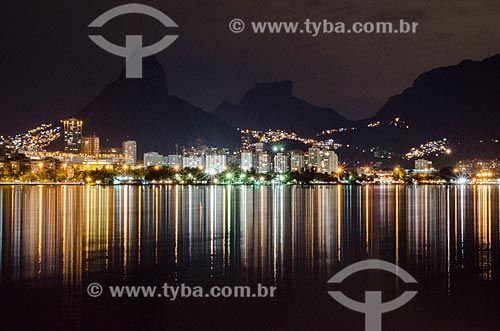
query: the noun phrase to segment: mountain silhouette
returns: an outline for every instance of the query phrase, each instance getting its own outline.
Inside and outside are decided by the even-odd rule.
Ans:
[[[388,101],[371,120],[388,121],[396,117],[400,117],[409,123],[415,137],[432,139],[442,137],[447,137],[465,143],[472,140],[495,138],[499,136],[498,129],[500,125],[500,54],[481,61],[466,60],[456,65],[434,69],[419,76],[414,82],[412,86],[396,96],[391,97]]]
[[[205,144],[209,146],[232,147],[238,146],[240,142],[240,137],[237,130],[213,115],[177,97],[168,94],[168,87],[163,69],[155,57],[147,57],[143,63],[143,79],[126,79],[124,69],[117,80],[106,86],[96,98],[75,116],[84,121],[84,134],[90,134],[94,132],[101,137],[101,143],[110,146],[121,146],[122,140],[133,139],[137,140],[139,153],[147,151],[155,151],[166,153],[175,151],[176,144],[185,145]]]
[[[153,56],[144,60],[144,79],[125,79],[123,71],[116,81],[104,88],[97,98],[75,116],[84,120],[86,135],[95,132],[104,140],[109,139],[108,145],[119,146],[122,140],[129,138],[138,140],[140,152],[154,150],[165,153],[173,151],[176,144],[194,145],[200,143],[223,147],[237,147],[240,141],[236,128],[261,130],[280,129],[294,132],[302,136],[312,136],[326,129],[345,127],[357,127],[357,129],[322,137],[331,138],[342,144],[368,148],[376,146],[402,154],[424,142],[446,138],[465,154],[477,155],[486,141],[490,143],[500,138],[498,131],[500,124],[500,54],[481,61],[466,60],[456,65],[434,69],[420,75],[411,86],[398,95],[389,98],[386,104],[372,117],[359,121],[349,121],[331,109],[315,106],[294,96],[292,82],[284,81],[257,84],[245,94],[237,105],[224,101],[211,114],[179,98],[169,95],[163,69]],[[382,125],[375,128],[367,128],[368,124],[376,122],[389,123],[398,117],[406,124],[401,126]],[[500,148],[499,144],[488,145],[488,155],[494,157]]]
[[[301,135],[312,135],[326,128],[346,125],[349,121],[331,109],[318,107],[311,104],[292,95],[292,82],[288,81],[278,81],[280,82],[258,83],[254,87],[246,93],[237,105],[232,104],[228,102],[223,102],[214,110],[214,114],[234,126],[243,129],[267,130],[268,129],[283,129],[297,133]]]
[[[465,60],[456,65],[434,69],[420,75],[411,86],[398,95],[389,98],[386,104],[372,117],[353,123],[356,130],[333,134],[328,137],[344,144],[365,148],[378,147],[401,154],[408,152],[410,148],[417,147],[426,142],[447,138],[454,151],[452,157],[460,159],[474,157],[497,158],[500,151],[499,135],[500,119],[500,55],[496,55],[480,61]],[[405,124],[400,126],[388,125],[397,118]],[[369,128],[367,124],[381,122],[379,127]]]

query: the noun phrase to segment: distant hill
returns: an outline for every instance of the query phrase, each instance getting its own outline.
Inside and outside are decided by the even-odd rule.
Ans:
[[[447,137],[457,142],[466,143],[482,139],[500,138],[500,54],[481,61],[466,60],[457,65],[435,69],[421,75],[416,79],[411,87],[405,90],[401,94],[391,97],[388,101],[370,121],[387,121],[399,116],[410,124],[413,139],[429,139]]]
[[[288,81],[279,81],[281,82],[261,83],[257,83],[255,87],[246,92],[243,97],[237,105],[226,102],[224,102],[214,110],[214,114],[235,127],[259,130],[276,129],[283,129],[295,132],[302,135],[312,135],[326,128],[346,125],[349,121],[331,109],[318,107],[304,101],[292,95],[292,82]]]
[[[176,144],[193,144],[202,143],[210,146],[233,147],[240,146],[240,136],[237,130],[213,115],[177,97],[169,95],[164,72],[155,57],[149,57],[144,60],[143,79],[125,79],[123,71],[116,81],[106,86],[96,98],[75,116],[84,121],[84,130],[86,135],[95,132],[107,146],[121,146],[122,141],[129,138],[137,140],[140,153],[147,151],[157,151],[162,153],[173,152]]]

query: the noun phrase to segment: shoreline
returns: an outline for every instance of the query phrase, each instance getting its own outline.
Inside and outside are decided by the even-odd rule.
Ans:
[[[206,184],[194,183],[189,184],[187,183],[130,183],[112,184],[97,184],[75,183],[70,182],[66,183],[55,182],[33,183],[9,182],[0,182],[0,187],[3,186],[84,186],[93,187],[97,186],[101,187],[122,186],[201,186],[252,186],[256,187],[263,186],[459,186],[500,185],[500,183],[414,183],[410,184],[404,183],[310,183],[306,184],[294,183],[268,183],[254,184],[232,183]]]

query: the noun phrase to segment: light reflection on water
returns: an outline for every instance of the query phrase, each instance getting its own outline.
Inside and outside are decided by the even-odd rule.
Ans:
[[[499,221],[499,186],[409,186],[329,186],[303,187],[288,186],[258,187],[210,186],[206,187],[174,186],[64,187],[19,187],[0,188],[1,285],[77,287],[91,279],[123,280],[167,278],[177,282],[200,282],[210,278],[250,283],[265,282],[286,285],[298,279],[327,279],[342,267],[364,258],[378,258],[394,262],[402,266],[419,279],[432,279],[452,287],[454,273],[466,272],[478,280],[498,279]]]

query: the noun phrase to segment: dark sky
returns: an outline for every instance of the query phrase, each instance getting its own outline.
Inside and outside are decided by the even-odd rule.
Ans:
[[[500,52],[500,4],[499,0],[469,1],[408,1],[368,0],[346,1],[324,0],[298,1],[190,1],[140,1],[163,11],[179,25],[178,29],[168,30],[155,20],[144,15],[128,15],[112,20],[99,33],[118,44],[123,44],[125,34],[143,34],[147,45],[155,42],[167,32],[180,34],[178,40],[157,56],[164,67],[171,93],[211,112],[222,101],[238,102],[243,93],[259,81],[293,80],[294,94],[316,105],[333,108],[349,118],[363,118],[375,113],[391,95],[397,94],[410,85],[417,75],[435,67],[455,64],[467,58],[478,60]],[[83,1],[37,1],[4,2],[0,19],[0,39],[2,47],[0,54],[1,82],[0,93],[0,134],[12,134],[41,122],[61,118],[78,111],[91,101],[104,86],[116,78],[124,64],[124,59],[105,52],[88,39],[88,24],[103,12],[128,1],[87,0]],[[419,21],[416,35],[321,35],[317,37],[306,35],[256,35],[246,31],[237,35],[229,31],[228,24],[233,17],[248,21],[303,21],[308,18],[318,21],[325,19],[346,22],[403,19]]]

